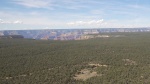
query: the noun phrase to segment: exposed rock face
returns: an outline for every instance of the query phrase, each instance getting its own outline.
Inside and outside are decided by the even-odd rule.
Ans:
[[[111,32],[150,32],[150,28],[124,28],[125,29],[121,28],[122,29],[116,28],[107,28],[103,29],[103,28],[101,29],[53,29],[37,30],[12,30],[0,31],[0,36],[5,35],[20,35],[24,36],[24,38],[36,39],[51,40],[82,40],[94,38],[102,38],[117,37],[124,37],[120,35],[111,36],[109,35],[104,35],[101,33],[108,32],[106,33]]]

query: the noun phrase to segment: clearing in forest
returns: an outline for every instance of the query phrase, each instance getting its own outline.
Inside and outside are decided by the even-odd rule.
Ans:
[[[74,79],[78,80],[82,80],[85,81],[90,78],[93,77],[100,76],[103,74],[98,74],[95,70],[96,68],[101,67],[107,67],[107,65],[103,65],[96,63],[89,63],[88,66],[93,66],[91,68],[83,69],[79,71],[75,74]]]
[[[84,81],[92,77],[99,76],[101,75],[98,75],[96,71],[93,71],[88,69],[84,69],[80,71],[76,74],[75,75],[74,79],[79,80],[83,80]]]
[[[125,63],[125,65],[136,65],[138,64],[134,61],[129,59],[122,59]]]

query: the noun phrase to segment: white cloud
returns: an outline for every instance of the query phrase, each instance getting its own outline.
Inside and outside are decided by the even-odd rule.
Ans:
[[[17,20],[12,23],[16,24],[22,24],[23,22],[19,20]]]
[[[105,21],[102,19],[100,20],[96,20],[84,21],[78,21],[66,23],[69,25],[99,25],[103,23]]]
[[[5,21],[1,19],[0,20],[0,24],[11,24],[11,21]]]
[[[3,23],[3,21],[4,20],[0,19],[0,23]]]
[[[13,21],[7,21],[0,19],[0,24],[22,24],[23,22],[19,20]]]
[[[50,0],[13,0],[13,4],[14,3],[25,6],[25,7],[38,8],[49,8],[49,4],[50,6],[51,4]]]
[[[130,20],[123,21],[117,20],[113,19],[115,20],[109,20],[105,21],[103,19],[99,20],[95,20],[85,21],[80,21],[70,22],[66,24],[70,27],[77,28],[133,28],[140,27],[144,27],[144,25],[142,25],[138,24],[142,22],[141,20],[138,20],[138,22],[136,22],[137,20],[134,21],[133,19],[132,21]],[[130,23],[131,24],[128,23],[129,21]]]
[[[108,21],[104,21],[104,19],[99,19],[101,20],[95,20],[83,21],[79,21],[71,22],[67,23],[68,27],[73,28],[109,28],[113,26],[111,25],[115,24]]]

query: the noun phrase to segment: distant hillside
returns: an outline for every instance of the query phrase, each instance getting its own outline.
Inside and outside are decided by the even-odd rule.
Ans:
[[[1,37],[0,35],[0,39],[6,39],[11,38],[12,39],[16,39],[25,38],[21,35],[2,35]]]
[[[3,35],[21,35],[25,38],[37,39],[48,40],[77,40],[88,39],[86,38],[88,37],[84,38],[85,35],[94,34],[108,33],[115,32],[150,32],[150,28],[105,28],[101,29],[55,29],[39,30],[14,30],[0,31],[0,36]]]

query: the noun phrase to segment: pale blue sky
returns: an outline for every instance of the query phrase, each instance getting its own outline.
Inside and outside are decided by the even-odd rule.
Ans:
[[[0,3],[0,30],[9,30],[36,29],[59,29],[66,28],[64,29],[79,28],[123,28],[128,27],[126,28],[143,27],[150,27],[150,0],[1,0]]]

